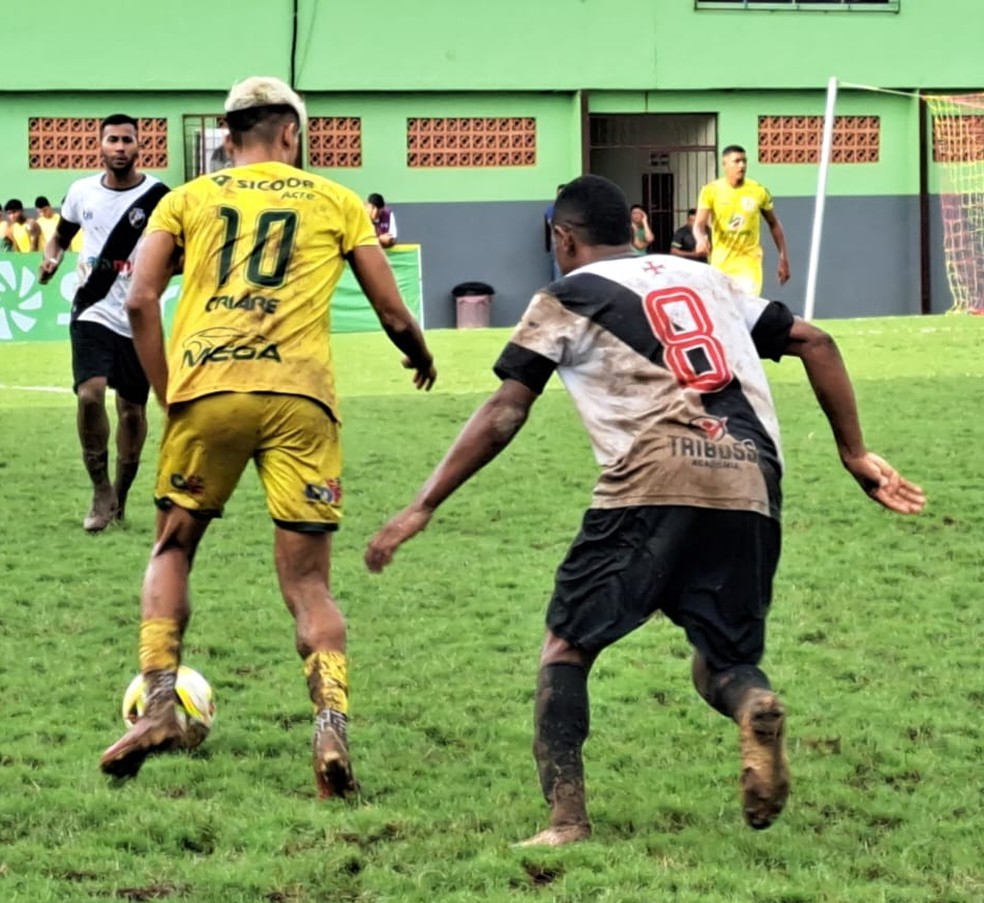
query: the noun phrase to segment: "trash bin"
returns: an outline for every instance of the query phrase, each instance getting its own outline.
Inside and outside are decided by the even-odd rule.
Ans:
[[[482,328],[490,326],[491,304],[494,293],[494,287],[483,282],[471,281],[458,284],[451,290],[456,304],[456,324],[458,329]]]

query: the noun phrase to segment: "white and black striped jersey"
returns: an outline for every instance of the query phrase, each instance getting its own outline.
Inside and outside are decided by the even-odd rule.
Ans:
[[[778,519],[780,510],[782,461],[777,417],[760,358],[780,358],[795,318],[783,304],[745,296],[731,279],[704,264],[672,256],[616,257],[580,268],[535,294],[494,369],[501,379],[516,379],[539,394],[555,369],[577,407],[603,471],[593,493],[592,507],[607,508],[641,505],[680,505],[752,511]]]
[[[108,188],[103,183],[103,174],[98,174],[78,180],[71,185],[61,208],[62,219],[81,226],[82,245],[78,258],[78,288],[73,305],[72,318],[99,323],[120,335],[133,337],[124,305],[138,241],[155,206],[168,189],[157,178],[147,175],[134,187],[121,190]]]

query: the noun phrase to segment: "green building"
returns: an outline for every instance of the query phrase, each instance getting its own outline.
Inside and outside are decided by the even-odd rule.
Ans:
[[[551,279],[543,216],[558,184],[586,171],[609,176],[648,210],[659,243],[666,245],[705,181],[717,176],[720,148],[736,142],[749,150],[749,175],[771,189],[790,244],[792,280],[781,289],[774,281],[775,255],[766,231],[766,293],[802,312],[818,176],[818,146],[828,80],[893,89],[900,94],[841,87],[817,284],[817,317],[908,314],[949,309],[939,198],[940,176],[929,111],[917,94],[976,91],[984,82],[976,53],[984,25],[984,6],[977,0],[504,0],[493,3],[441,0],[350,2],[335,0],[178,0],[151,5],[55,1],[43,9],[12,3],[2,16],[7,48],[20,48],[0,73],[0,194],[30,203],[40,193],[57,202],[73,179],[99,168],[97,119],[113,111],[142,118],[145,167],[172,185],[216,165],[223,95],[234,81],[253,74],[281,76],[305,95],[312,120],[307,142],[308,167],[366,194],[380,191],[397,214],[401,241],[422,246],[425,323],[431,328],[455,325],[452,286],[469,279],[495,286],[492,322],[512,325],[534,290]]]

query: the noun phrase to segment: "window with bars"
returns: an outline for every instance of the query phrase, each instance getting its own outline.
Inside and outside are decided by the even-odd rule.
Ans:
[[[184,153],[185,161],[185,179],[189,180],[204,174],[214,172],[231,165],[231,160],[225,155],[224,144],[226,130],[224,117],[220,115],[198,114],[183,116]]]
[[[898,12],[900,7],[900,0],[695,0],[695,8],[699,10],[704,9],[732,10],[737,9],[778,10],[848,11],[865,11]]]
[[[57,170],[102,170],[100,118],[56,117],[33,117],[28,120],[28,152],[30,169]],[[138,118],[138,127],[140,150],[139,167],[145,169],[166,169],[168,165],[167,118]]]
[[[451,117],[447,118],[411,118],[407,120],[407,165],[412,168],[522,167],[536,166],[536,120],[532,117]]]
[[[822,116],[759,116],[758,121],[758,162],[777,164],[819,163],[824,120]],[[836,116],[834,122],[831,155],[831,163],[877,163],[879,159],[880,139],[880,116]]]

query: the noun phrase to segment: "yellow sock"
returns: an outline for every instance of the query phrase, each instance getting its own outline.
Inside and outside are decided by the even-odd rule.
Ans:
[[[154,618],[141,621],[140,634],[140,668],[143,673],[155,671],[177,672],[180,662],[180,653],[182,634],[181,626],[177,620],[170,618]]]
[[[347,660],[344,653],[331,651],[313,652],[305,659],[304,669],[308,682],[310,697],[316,713],[327,708],[342,714],[348,714],[348,693]]]

